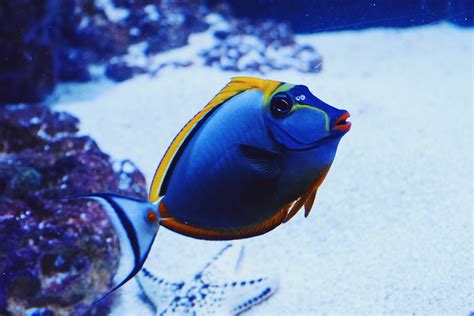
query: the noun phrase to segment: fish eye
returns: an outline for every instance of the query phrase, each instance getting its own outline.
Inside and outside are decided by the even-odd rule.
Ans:
[[[280,118],[285,116],[291,111],[293,104],[293,102],[291,98],[288,94],[284,93],[279,93],[274,96],[273,97],[270,104],[270,109],[273,116]]]

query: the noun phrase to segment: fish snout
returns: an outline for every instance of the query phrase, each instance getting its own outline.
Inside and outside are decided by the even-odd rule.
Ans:
[[[351,127],[351,122],[350,122],[346,120],[350,118],[350,116],[349,112],[345,111],[341,111],[342,113],[335,121],[332,126],[332,131],[337,131],[345,133],[349,131]]]

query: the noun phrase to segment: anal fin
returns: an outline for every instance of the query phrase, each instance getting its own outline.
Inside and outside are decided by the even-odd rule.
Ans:
[[[160,216],[164,218],[160,222],[161,225],[173,231],[183,235],[198,239],[211,240],[230,240],[247,238],[257,236],[265,233],[273,229],[283,223],[284,219],[287,215],[288,209],[288,205],[281,209],[271,217],[262,222],[247,226],[231,229],[224,229],[204,227],[195,226],[189,223],[179,221],[172,216],[162,200],[159,204],[159,210]]]
[[[317,187],[310,195],[305,202],[304,206],[305,210],[305,216],[306,218],[309,214],[312,208],[313,204],[314,203],[317,191]]]
[[[306,199],[305,195],[302,195],[296,200],[289,210],[283,222],[285,223],[289,221],[292,217],[294,217],[304,204],[306,200]]]
[[[297,199],[295,201],[284,220],[284,223],[288,222],[293,216],[295,216],[298,211],[304,206],[305,212],[305,218],[309,215],[315,200],[316,194],[319,187],[324,180],[329,170],[330,166],[326,166],[320,173],[318,177],[309,190],[303,194]]]

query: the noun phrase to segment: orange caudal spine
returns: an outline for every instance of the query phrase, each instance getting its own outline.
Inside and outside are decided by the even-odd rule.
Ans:
[[[158,222],[158,218],[153,210],[148,210],[147,215],[147,220],[152,223],[156,223]]]

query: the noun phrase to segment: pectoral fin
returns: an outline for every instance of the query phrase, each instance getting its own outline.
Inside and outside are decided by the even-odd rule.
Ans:
[[[237,147],[239,151],[242,155],[249,163],[252,169],[257,172],[257,173],[269,178],[273,178],[279,175],[280,171],[277,162],[278,154],[256,147],[242,144]]]

